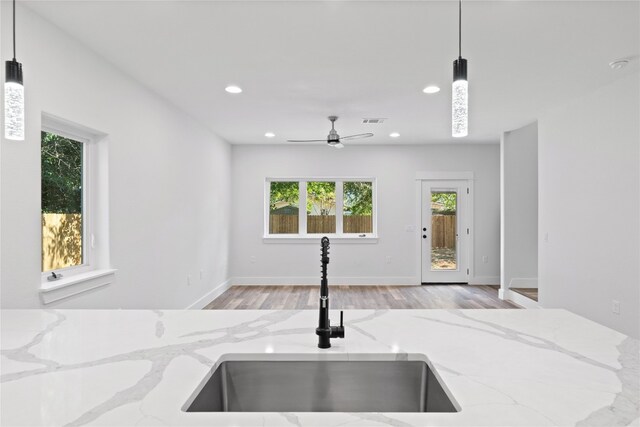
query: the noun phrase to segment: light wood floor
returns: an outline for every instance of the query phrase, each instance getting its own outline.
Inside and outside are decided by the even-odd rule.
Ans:
[[[489,286],[451,285],[395,286],[351,286],[331,285],[330,290],[330,303],[332,309],[474,309],[521,308],[513,303],[499,299],[497,289]],[[208,309],[317,309],[319,302],[319,286],[233,286],[204,308]]]
[[[538,300],[538,288],[510,288],[510,290],[520,294],[524,296],[537,302]]]

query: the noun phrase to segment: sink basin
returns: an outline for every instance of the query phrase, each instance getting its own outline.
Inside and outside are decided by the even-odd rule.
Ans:
[[[459,409],[427,362],[422,360],[225,360],[219,362],[198,388],[185,407],[187,412],[457,412]]]

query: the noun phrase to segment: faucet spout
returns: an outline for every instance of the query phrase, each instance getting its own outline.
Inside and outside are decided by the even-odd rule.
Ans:
[[[330,338],[344,338],[343,311],[340,312],[340,326],[330,326],[329,311],[329,291],[327,275],[327,266],[329,263],[329,251],[330,243],[328,237],[324,236],[321,240],[321,263],[322,271],[320,292],[319,323],[316,332],[319,338],[318,347],[323,349],[331,347]]]

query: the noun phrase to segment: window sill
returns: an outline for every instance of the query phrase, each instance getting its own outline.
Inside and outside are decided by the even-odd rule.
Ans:
[[[268,236],[263,236],[263,243],[299,243],[303,244],[308,243],[314,243],[319,244],[321,238],[325,236],[321,235],[316,236],[275,236],[272,235]],[[364,237],[359,237],[327,235],[333,245],[333,243],[359,244],[357,243],[366,244],[374,244],[378,243],[378,236],[371,235]]]
[[[40,289],[40,294],[43,304],[49,304],[91,290],[110,284],[114,280],[115,274],[117,270],[113,269],[102,269],[74,275],[50,282],[42,283]]]

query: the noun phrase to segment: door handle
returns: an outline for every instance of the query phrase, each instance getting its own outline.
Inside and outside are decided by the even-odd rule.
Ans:
[[[427,235],[426,234],[422,236],[424,240],[425,239],[427,238]]]

